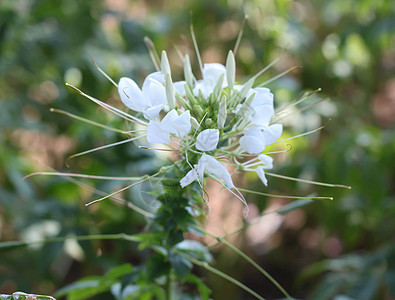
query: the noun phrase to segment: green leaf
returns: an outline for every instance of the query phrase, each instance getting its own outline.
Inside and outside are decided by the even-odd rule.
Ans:
[[[195,258],[201,260],[208,262],[212,262],[212,257],[210,252],[209,251],[206,246],[197,241],[191,240],[184,240],[176,245],[176,249],[180,251],[182,251]]]
[[[285,205],[279,210],[276,212],[279,214],[285,214],[290,212],[294,210],[307,205],[314,201],[310,199],[299,199],[294,201],[289,204]]]
[[[132,272],[132,266],[129,264],[124,264],[114,268],[107,272],[106,276],[105,274],[105,279],[109,280],[116,279],[117,279],[122,276]]]
[[[73,283],[59,290],[55,293],[55,297],[62,297],[70,294],[76,291],[81,294],[81,298],[68,298],[68,300],[73,299],[85,299],[90,296],[96,295],[95,291],[97,291],[100,287],[101,278],[96,276],[94,277],[85,278],[84,280]]]
[[[169,264],[166,260],[166,258],[158,254],[154,254],[147,263],[147,269],[146,267],[148,279],[147,277],[147,281],[152,281],[159,277],[167,274],[169,270]]]
[[[173,252],[171,254],[170,252],[169,260],[174,269],[178,276],[182,279],[186,277],[190,272],[192,268],[193,264],[186,258],[182,256],[178,255]]]
[[[196,285],[201,296],[201,299],[204,300],[208,300],[210,295],[211,291],[203,282],[200,278],[195,275],[191,274],[189,274],[184,280],[183,282],[188,282]]]

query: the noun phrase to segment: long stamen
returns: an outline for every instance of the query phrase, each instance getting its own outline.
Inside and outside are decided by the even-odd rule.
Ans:
[[[218,178],[216,176],[210,175],[209,177],[213,179],[219,183],[227,190],[240,200],[245,206],[246,207],[246,211],[245,216],[247,216],[249,211],[249,208],[247,203],[244,197],[240,192],[241,189],[239,189],[235,187],[234,188],[237,192],[236,194],[232,189],[228,187]]]
[[[323,197],[319,196],[315,197],[303,196],[298,196],[280,195],[272,194],[255,191],[241,188],[239,188],[239,190],[245,192],[253,194],[271,197],[276,198],[296,199],[302,199],[321,200],[333,200],[333,197]],[[268,174],[266,171],[265,174]]]
[[[91,175],[87,174],[71,173],[57,172],[35,172],[28,175],[23,178],[24,180],[31,177],[40,175],[45,176],[58,176],[62,177],[63,176],[72,177],[87,178],[91,179],[110,180],[122,180],[120,181],[129,180],[140,180],[144,177],[128,177],[108,176]],[[159,178],[154,178],[151,180],[162,180]]]
[[[321,130],[326,127],[328,123],[330,120],[326,123],[326,124],[320,127],[310,131],[306,132],[305,133],[294,136],[293,136],[289,138],[284,139],[272,144],[273,145],[284,142],[285,141],[291,140],[297,138],[311,134]]]
[[[260,71],[255,75],[253,77],[257,78],[258,77],[263,74],[263,73],[269,69],[281,59],[281,57],[277,58],[274,60],[268,65]]]
[[[107,195],[103,197],[92,201],[84,205],[87,206],[88,206],[106,199],[112,196],[129,189],[132,187],[142,183],[146,181],[159,175],[162,172],[157,172],[157,173],[151,176],[147,176],[147,177],[135,183],[129,185],[121,189]]]
[[[333,184],[317,182],[309,180],[296,178],[272,173],[266,172],[265,173],[270,176],[288,180],[301,182],[310,184],[323,186],[340,188],[351,189],[351,186],[342,185],[338,184]]]
[[[50,107],[50,112],[54,112],[58,113],[63,114],[77,120],[93,125],[99,127],[109,130],[125,134],[128,134],[129,132],[107,126],[97,122],[90,120],[62,110],[51,108]]]
[[[72,85],[68,83],[64,84],[71,88],[88,99],[92,101],[102,107],[121,117],[122,118],[127,120],[131,122],[135,122],[139,123],[143,125],[147,125],[147,123],[146,122],[139,119],[120,110],[105,103],[93,97],[86,94],[77,88]]]
[[[156,50],[154,44],[150,38],[146,36],[145,38],[144,36],[144,41],[147,47],[152,61],[155,67],[156,71],[160,71],[160,60]]]
[[[245,17],[241,26],[241,28],[238,35],[233,51],[235,57],[236,56],[241,40],[241,39],[243,35],[245,25],[248,19],[248,15],[245,15]]]
[[[84,155],[90,153],[108,148],[126,143],[130,142],[135,140],[147,136],[145,135],[140,135],[142,136],[135,137],[115,143],[109,144],[95,148],[85,151],[72,155],[67,159],[66,165],[68,165],[69,160],[76,157]]]
[[[92,59],[94,66],[98,69],[100,73],[104,75],[114,86],[118,88],[118,86],[115,82],[115,81],[112,80],[110,76],[103,71],[96,63],[93,57],[92,58]]]
[[[294,70],[302,68],[299,66],[294,66],[296,67],[292,67],[276,76],[264,82],[257,86],[260,87],[264,86],[276,80],[293,71]]]
[[[199,50],[198,45],[196,39],[196,37],[194,31],[193,24],[192,21],[190,25],[190,30],[192,39],[194,46],[198,61],[199,65],[202,74],[203,76],[203,66],[202,61]]]
[[[284,111],[294,107],[303,101],[307,99],[313,95],[321,91],[321,88],[319,88],[309,93],[307,92],[304,93],[296,99],[297,100],[277,110],[276,115],[279,115],[284,112]]]

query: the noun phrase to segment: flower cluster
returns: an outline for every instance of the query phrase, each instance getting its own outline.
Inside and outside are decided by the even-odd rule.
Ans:
[[[132,79],[122,77],[118,85],[118,92],[123,103],[129,108],[143,116],[133,119],[147,128],[144,134],[149,144],[164,144],[182,154],[188,169],[180,182],[182,188],[186,187],[196,181],[202,186],[204,177],[210,177],[216,180],[244,201],[243,197],[233,183],[232,178],[228,170],[224,165],[229,165],[234,168],[257,173],[263,184],[268,185],[264,170],[273,168],[273,159],[268,155],[264,153],[265,148],[276,141],[282,135],[282,124],[272,124],[271,120],[275,113],[273,105],[273,95],[268,88],[259,87],[253,88],[256,75],[242,85],[235,83],[235,60],[232,51],[229,52],[225,66],[219,63],[201,64],[202,80],[196,80],[192,72],[189,57],[185,55],[184,62],[184,71],[185,81],[173,82],[166,52],[162,51],[160,70],[147,76],[141,89]]]

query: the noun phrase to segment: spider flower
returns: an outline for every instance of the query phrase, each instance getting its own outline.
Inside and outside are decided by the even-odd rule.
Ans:
[[[170,68],[165,51],[162,55],[161,71],[148,75],[144,82],[141,90],[133,80],[126,78],[121,79],[118,86],[120,97],[125,105],[136,112],[140,112],[148,122],[146,126],[146,137],[148,142],[152,144],[165,144],[180,153],[185,167],[183,177],[179,179],[181,187],[185,188],[195,182],[203,186],[205,176],[215,179],[244,202],[244,198],[233,183],[231,175],[227,167],[256,172],[263,183],[267,185],[264,169],[269,169],[273,167],[273,159],[264,153],[265,148],[276,141],[282,134],[282,124],[272,124],[271,119],[275,114],[273,100],[273,95],[268,88],[257,87],[253,88],[254,77],[243,85],[235,83],[235,65],[233,53],[229,51],[226,66],[218,63],[205,64],[201,70],[203,78],[198,80],[192,75],[188,56],[184,58],[185,81],[172,82]],[[166,108],[174,108],[166,113]],[[247,158],[246,162],[238,162]]]

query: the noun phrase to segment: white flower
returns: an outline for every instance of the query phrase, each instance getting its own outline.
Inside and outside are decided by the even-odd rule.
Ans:
[[[223,80],[222,87],[227,87],[226,74],[226,68],[222,64],[216,63],[212,63],[208,64],[204,64],[202,72],[203,80],[198,81],[196,85],[193,90],[195,96],[199,96],[199,89],[205,98],[208,98],[213,91],[220,77],[223,75]]]
[[[118,86],[118,91],[122,101],[128,108],[138,112],[142,112],[147,119],[154,119],[158,117],[159,113],[163,108],[166,103],[166,93],[165,88],[162,83],[163,81],[163,74],[160,72],[155,72],[148,76],[143,83],[142,91],[132,79],[124,77],[120,79]]]
[[[244,136],[240,138],[239,143],[242,149],[246,151],[250,154],[257,154],[262,152],[265,148],[266,147],[264,135],[262,131],[258,128],[252,128],[245,130],[244,135]]]
[[[240,138],[239,142],[242,149],[246,151],[251,154],[257,154],[262,152],[265,148],[267,146],[273,143],[281,136],[282,132],[282,124],[274,124],[266,127],[260,126],[253,126],[249,128],[244,131],[244,136]]]
[[[161,128],[161,123],[156,121],[150,121],[147,127],[147,140],[149,143],[153,143],[164,144],[169,142],[170,140],[170,136],[169,132]]]
[[[183,137],[189,133],[191,129],[191,123],[190,118],[191,120],[190,112],[189,110],[184,112],[180,115],[178,115],[177,111],[174,109],[167,113],[167,115],[162,119],[161,124],[161,128],[169,132],[174,134],[178,137]]]
[[[178,115],[177,111],[173,109],[159,122],[152,120],[149,123],[147,127],[147,139],[149,143],[160,143],[162,144],[170,142],[170,133],[171,133],[180,138],[181,138],[188,134],[191,129],[190,112],[188,111],[183,112],[181,115]]]
[[[226,188],[230,189],[235,187],[232,180],[231,176],[227,169],[218,161],[213,157],[204,153],[199,160],[198,164],[190,171],[180,180],[181,187],[184,187],[190,184],[199,178],[199,179],[203,179],[205,174],[212,176],[216,179],[221,180]]]
[[[268,88],[254,88],[255,96],[249,108],[249,117],[251,120],[251,124],[263,126],[268,126],[271,118],[274,114],[273,95]],[[247,98],[249,95],[247,93]]]
[[[205,130],[204,130],[200,133],[199,134],[196,139],[196,148],[201,151],[210,151],[215,149],[216,148],[219,141],[219,130],[217,129],[207,129]]]
[[[267,180],[265,176],[264,169],[272,169],[273,167],[273,158],[267,155],[263,154],[262,154],[255,158],[243,164],[243,169],[246,171],[252,171],[256,172],[262,182],[266,187],[267,185]],[[256,162],[257,158],[260,161]],[[256,168],[252,167],[256,166]]]

